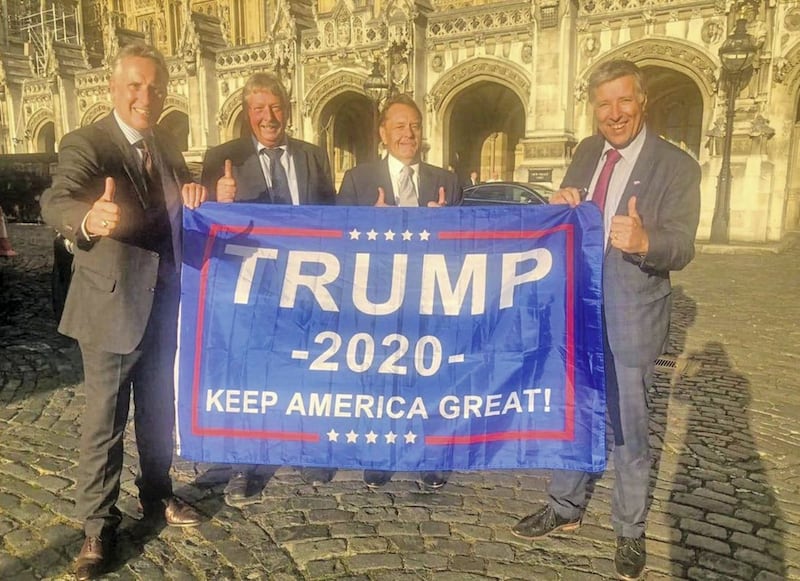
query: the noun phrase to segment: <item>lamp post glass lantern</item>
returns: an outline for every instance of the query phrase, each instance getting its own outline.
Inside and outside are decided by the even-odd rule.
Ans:
[[[374,141],[373,153],[377,156],[378,152],[378,124],[381,104],[388,94],[390,88],[381,71],[380,59],[376,57],[372,65],[372,70],[370,74],[366,79],[363,86],[366,94],[373,101],[373,129],[372,134]]]
[[[751,37],[746,30],[746,20],[740,18],[736,23],[735,31],[725,40],[719,50],[719,54],[723,72],[726,78],[726,89],[727,97],[722,162],[718,178],[715,207],[711,226],[710,241],[716,243],[729,243],[729,227],[731,176],[731,164],[730,164],[735,103],[740,87],[740,81],[751,65],[755,54],[755,48]]]

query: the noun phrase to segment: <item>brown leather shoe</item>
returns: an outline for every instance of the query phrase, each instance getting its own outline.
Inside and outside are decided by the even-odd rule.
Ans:
[[[82,547],[75,561],[74,568],[75,577],[77,581],[85,581],[97,578],[102,574],[107,556],[104,552],[103,542],[100,537],[86,537]]]
[[[190,527],[198,525],[201,521],[201,516],[195,509],[178,498],[173,496],[165,500],[164,517],[167,525],[175,527]]]
[[[179,527],[190,527],[198,525],[201,521],[201,516],[195,509],[176,497],[174,496],[160,501],[144,503],[140,503],[140,511],[143,513],[143,517],[148,520],[163,519],[168,526]]]

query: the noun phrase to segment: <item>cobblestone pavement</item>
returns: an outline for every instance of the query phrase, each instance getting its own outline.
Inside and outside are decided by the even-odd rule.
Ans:
[[[675,276],[675,312],[670,351],[683,373],[659,372],[652,394],[653,492],[648,528],[646,579],[757,580],[800,579],[800,405],[796,377],[800,361],[800,245],[779,254],[700,254],[689,268]],[[365,491],[358,472],[341,471],[329,485],[308,486],[288,468],[265,474],[261,501],[234,508],[224,504],[221,493],[228,475],[225,468],[177,461],[175,472],[176,492],[194,503],[208,519],[196,530],[143,530],[136,519],[133,477],[136,460],[130,434],[120,508],[125,512],[118,557],[108,579],[223,579],[316,580],[320,579],[469,581],[486,579],[583,580],[614,578],[614,536],[609,524],[610,474],[598,482],[582,528],[576,533],[529,543],[511,536],[510,527],[544,497],[546,474],[505,471],[454,474],[448,486],[436,493],[423,492],[410,475],[399,477],[379,492]],[[79,418],[83,404],[78,349],[56,333],[48,296],[51,232],[44,226],[10,225],[10,236],[19,256],[0,263],[0,579],[66,579],[82,541],[81,529],[73,514]]]

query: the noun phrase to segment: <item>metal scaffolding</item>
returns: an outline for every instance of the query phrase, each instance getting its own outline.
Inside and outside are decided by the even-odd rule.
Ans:
[[[14,3],[17,13],[12,15],[12,29],[23,39],[30,43],[34,68],[37,75],[45,74],[47,63],[47,48],[49,40],[69,44],[80,45],[80,38],[78,4],[71,6],[64,6],[59,3],[52,3],[48,7],[42,0],[24,0]]]

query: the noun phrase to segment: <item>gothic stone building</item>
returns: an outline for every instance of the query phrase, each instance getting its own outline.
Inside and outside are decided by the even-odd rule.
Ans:
[[[162,122],[181,140],[188,161],[199,162],[208,147],[238,136],[242,128],[241,93],[246,77],[261,69],[278,72],[291,92],[293,135],[327,148],[338,184],[345,170],[376,152],[375,102],[390,91],[411,92],[424,112],[425,156],[429,162],[452,167],[464,177],[474,168],[482,177],[559,184],[576,143],[595,130],[585,88],[587,78],[600,62],[621,57],[635,61],[647,73],[649,91],[648,118],[651,128],[695,155],[703,168],[700,240],[709,237],[726,140],[726,81],[718,52],[739,19],[744,20],[755,53],[752,67],[734,101],[731,141],[730,239],[741,242],[774,242],[797,228],[800,211],[800,0],[374,0],[0,0],[0,154],[55,151],[64,133],[98,119],[109,111],[107,62],[119,46],[139,38],[153,43],[167,55],[171,79]]]

